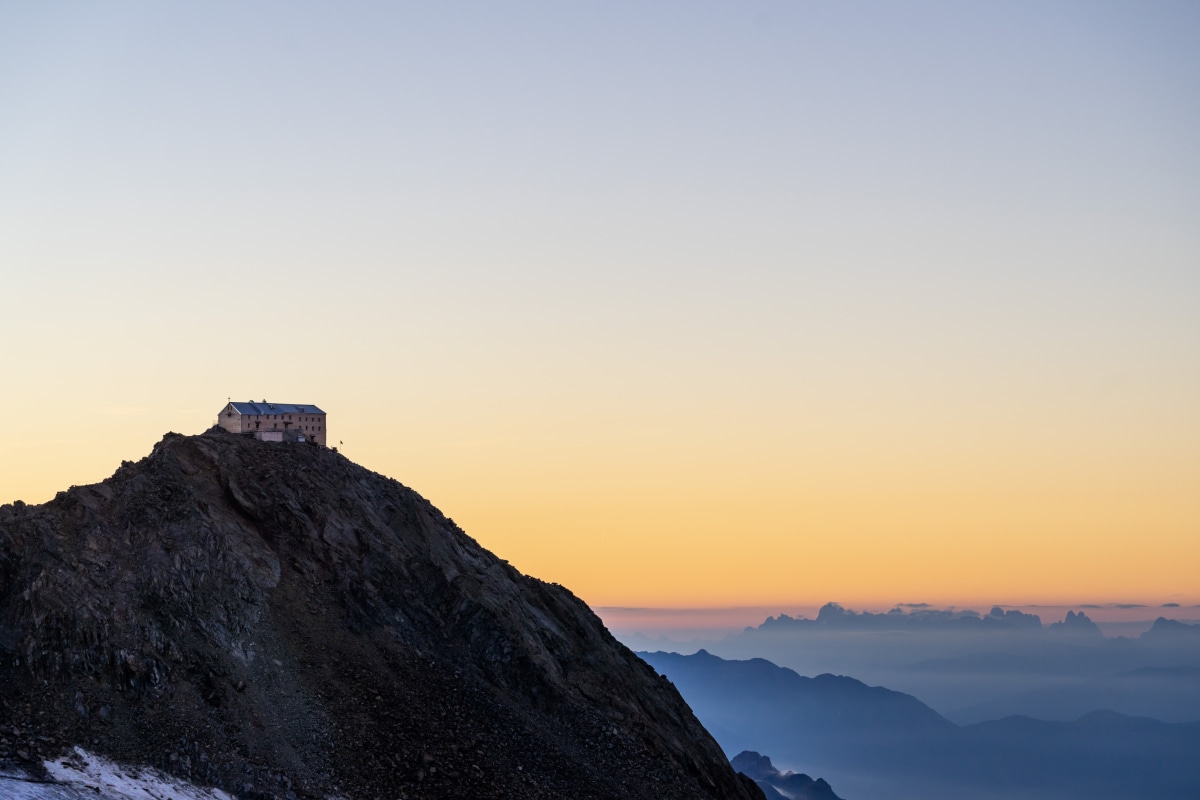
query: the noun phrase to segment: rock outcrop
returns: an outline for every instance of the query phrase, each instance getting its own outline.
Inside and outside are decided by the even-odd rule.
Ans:
[[[102,484],[71,488],[42,506],[0,506],[0,762],[35,764],[78,746],[123,763],[143,765],[245,798],[740,798],[755,796],[671,685],[615,640],[587,607],[563,587],[528,578],[480,546],[418,494],[323,447],[255,442],[215,429],[198,436],[167,435],[140,463],[126,463]]]
[[[814,779],[804,773],[782,772],[775,768],[769,757],[753,751],[743,751],[733,758],[731,762],[734,768],[757,783],[769,800],[778,797],[790,798],[790,800],[840,800],[826,781],[820,778]]]
[[[1083,612],[1076,613],[1072,611],[1068,611],[1066,616],[1062,622],[1052,623],[1047,630],[1053,633],[1078,638],[1091,638],[1097,641],[1104,641],[1104,635],[1098,625]]]

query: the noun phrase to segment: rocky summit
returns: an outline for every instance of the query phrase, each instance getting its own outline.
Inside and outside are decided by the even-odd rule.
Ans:
[[[763,796],[733,769],[671,684],[614,639],[587,606],[563,587],[527,577],[479,545],[417,493],[320,446],[255,441],[214,429],[197,436],[169,434],[139,463],[127,462],[101,484],[71,488],[39,507],[17,503],[0,507],[0,774],[47,781],[86,755],[225,792],[234,797],[362,800],[416,798],[750,798]]]

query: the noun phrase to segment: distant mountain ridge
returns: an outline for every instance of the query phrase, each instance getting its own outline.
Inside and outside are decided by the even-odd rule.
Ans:
[[[803,765],[806,772],[822,775],[849,796],[855,796],[856,779],[894,787],[887,796],[896,800],[947,800],[975,796],[1069,800],[1125,800],[1144,797],[1159,800],[1195,800],[1200,794],[1200,723],[1167,723],[1104,711],[1090,713],[1072,722],[1050,722],[1018,716],[960,728],[913,697],[839,676],[805,677],[761,659],[730,662],[703,651],[689,656],[659,652],[638,654],[675,685],[728,753],[765,752],[786,763]]]
[[[1085,613],[1081,612],[1068,611],[1063,621],[1053,623],[1047,627],[1050,633],[1061,633],[1076,636],[1086,636],[1103,638],[1104,634],[1096,623],[1089,618]]]
[[[1200,666],[1200,625],[1159,618],[1137,637],[1105,637],[1086,613],[1070,611],[1061,621],[1044,625],[1036,615],[996,608],[986,616],[966,611],[896,609],[886,614],[853,611],[828,603],[814,619],[794,619],[783,614],[715,641],[703,642],[705,649],[724,658],[742,660],[762,657],[806,675],[845,674],[915,696],[958,724],[968,724],[1013,714],[1030,714],[1056,720],[1073,720],[1097,708],[1109,708],[1131,716],[1150,716],[1174,723],[1200,720],[1200,682],[1165,677],[1154,685],[1132,674],[1143,669],[1176,670]],[[643,641],[637,649],[693,651],[685,644],[650,644]]]
[[[1194,641],[1200,641],[1200,624],[1190,624],[1160,616],[1156,619],[1151,628],[1140,636],[1140,640],[1154,641],[1171,640],[1178,638]]]
[[[871,687],[853,678],[828,674],[807,677],[763,659],[727,661],[702,650],[690,656],[661,652],[637,654],[675,685],[727,752],[753,751],[770,753],[778,759],[785,753],[770,743],[789,741],[788,751],[816,759],[830,756],[834,765],[841,766],[840,753],[867,748],[884,755],[919,737],[932,742],[940,742],[953,735],[958,728],[916,698],[881,687]]]
[[[1044,632],[1079,635],[1104,635],[1099,627],[1084,611],[1069,610],[1062,621],[1044,625],[1040,616],[1015,609],[1005,610],[996,605],[985,615],[973,610],[961,610],[918,608],[908,610],[898,607],[884,613],[851,610],[834,601],[821,607],[816,618],[794,617],[784,614],[768,617],[760,625],[746,627],[746,631],[776,632],[790,630],[924,631],[945,630],[958,632],[1003,633],[1039,633]],[[1156,626],[1173,624],[1184,629],[1195,628],[1200,629],[1200,625],[1188,625],[1159,617]]]

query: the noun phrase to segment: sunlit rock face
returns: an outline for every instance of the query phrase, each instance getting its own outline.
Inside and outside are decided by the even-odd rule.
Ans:
[[[406,797],[749,798],[756,792],[737,776],[673,687],[614,639],[584,604],[562,587],[526,577],[480,546],[414,491],[315,445],[257,442],[214,429],[200,436],[167,435],[143,461],[125,464],[101,485],[73,487],[43,506],[0,506],[0,763],[14,767],[69,761],[76,745],[97,756],[248,798]]]

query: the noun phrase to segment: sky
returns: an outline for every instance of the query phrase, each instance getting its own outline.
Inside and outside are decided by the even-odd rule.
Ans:
[[[320,405],[341,453],[418,490],[484,545],[528,574],[565,585],[595,607],[707,607],[925,602],[953,604],[1200,603],[1200,7],[1191,2],[794,2],[516,3],[0,3],[0,501],[44,502],[66,486],[100,481],[169,432],[203,432],[228,398]]]

